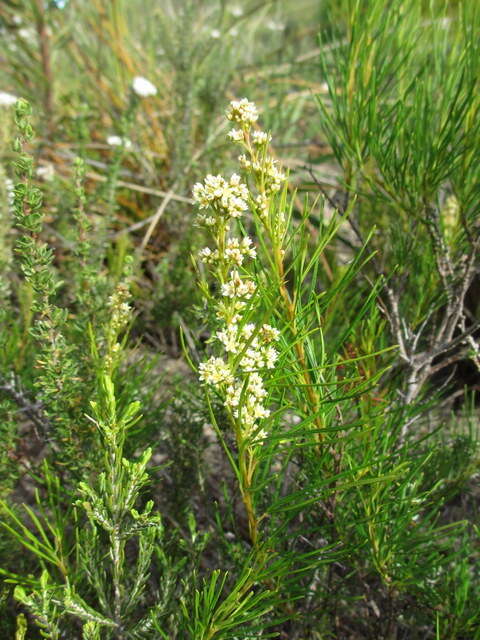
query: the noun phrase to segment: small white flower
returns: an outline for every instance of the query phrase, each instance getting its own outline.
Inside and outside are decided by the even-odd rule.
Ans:
[[[259,373],[254,372],[250,374],[248,385],[248,391],[254,395],[256,399],[260,400],[267,396],[267,392],[264,386],[263,380]]]
[[[238,266],[241,266],[243,262],[243,256],[239,248],[237,247],[228,247],[225,251],[225,256],[232,262]]]
[[[233,378],[229,366],[220,358],[212,356],[209,360],[199,365],[199,377],[202,382],[216,386],[220,384],[233,384]]]
[[[265,429],[260,429],[257,433],[255,440],[256,444],[263,444],[263,440],[265,440],[266,439],[268,435]]]
[[[221,37],[221,33],[220,30],[216,29],[212,29],[210,33],[211,38],[215,39],[219,39]]]
[[[272,138],[270,134],[262,131],[254,131],[252,136],[254,144],[258,145],[259,146],[266,144],[271,141]]]
[[[228,132],[227,137],[230,139],[235,142],[239,142],[243,141],[244,137],[243,131],[239,129],[233,129]]]
[[[227,387],[226,394],[225,406],[229,408],[234,408],[238,407],[240,400],[242,388],[231,385]]]
[[[247,340],[249,340],[253,334],[255,330],[255,326],[253,323],[249,323],[245,325],[244,325],[242,329],[242,336]]]
[[[247,236],[242,239],[240,248],[243,254],[248,257],[252,259],[255,259],[257,255],[256,250],[254,246],[250,246],[252,245],[252,240]]]
[[[39,167],[36,169],[36,173],[37,177],[49,182],[53,180],[55,175],[55,169],[53,164],[49,163],[44,166]]]
[[[237,238],[228,238],[226,243],[225,252],[225,258],[232,262],[238,266],[242,265],[245,257],[254,259],[256,256],[256,249],[252,246],[252,241],[249,237],[245,237],[240,240]]]
[[[280,334],[279,330],[267,324],[264,324],[261,329],[260,333],[264,341],[267,343],[278,340]]]
[[[11,106],[15,104],[17,102],[18,98],[12,94],[2,91],[0,91],[0,106]]]
[[[199,257],[201,261],[207,264],[212,264],[217,258],[218,260],[218,251],[212,251],[209,247],[205,247],[199,251]]]
[[[13,181],[9,178],[5,178],[5,187],[7,199],[7,202],[10,208],[11,206],[12,208],[13,204],[15,195],[14,191],[15,187]]]
[[[243,298],[250,299],[256,288],[255,283],[251,280],[242,280],[237,270],[230,273],[230,280],[226,283],[222,285],[222,296],[230,298]]]
[[[231,7],[229,11],[235,17],[240,17],[242,16],[244,12],[241,6],[237,5],[232,7]]]
[[[272,347],[267,347],[265,350],[264,354],[265,362],[265,367],[268,369],[273,369],[278,358],[278,352]]]
[[[36,35],[36,32],[31,28],[20,28],[17,32],[20,37],[25,40],[31,41],[35,39]]]
[[[240,124],[249,126],[255,122],[258,118],[258,111],[255,104],[246,98],[237,101],[235,100],[231,102],[226,115],[227,119]]]
[[[107,144],[111,146],[121,146],[122,144],[122,139],[121,137],[116,135],[112,135],[107,137]]]
[[[262,218],[267,216],[269,205],[268,199],[263,195],[258,195],[255,201],[257,205],[259,214]]]
[[[217,332],[216,336],[219,341],[223,343],[227,352],[233,353],[237,353],[239,348],[238,335],[238,327],[234,324],[230,324],[226,329],[221,331]]]
[[[132,85],[133,91],[140,97],[148,97],[153,96],[157,94],[157,88],[147,79],[141,76],[136,76],[133,80]]]
[[[110,146],[122,146],[126,149],[131,149],[132,147],[132,143],[129,139],[120,137],[116,135],[112,135],[107,137],[107,144]]]
[[[263,405],[256,405],[255,408],[255,412],[254,414],[256,419],[260,419],[269,417],[270,415],[270,410],[266,409]]]

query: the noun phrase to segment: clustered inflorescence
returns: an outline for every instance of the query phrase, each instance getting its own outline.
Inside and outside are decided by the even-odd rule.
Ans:
[[[231,102],[226,117],[237,126],[228,133],[229,139],[241,144],[246,152],[239,157],[239,162],[247,177],[252,177],[257,191],[255,196],[239,175],[233,174],[228,180],[221,176],[208,175],[203,182],[193,185],[193,196],[200,209],[197,221],[209,230],[215,246],[202,248],[199,259],[208,266],[219,283],[219,298],[215,303],[216,316],[222,324],[213,339],[222,348],[222,356],[213,356],[199,366],[200,381],[218,390],[224,398],[224,405],[233,419],[243,438],[251,438],[256,442],[267,435],[260,422],[271,414],[266,405],[265,372],[274,368],[279,354],[274,345],[279,337],[279,331],[268,324],[258,325],[247,321],[251,315],[256,286],[244,266],[247,260],[254,260],[257,254],[251,238],[230,236],[231,225],[249,209],[264,219],[269,208],[271,196],[280,189],[285,177],[277,167],[275,160],[267,155],[267,146],[272,138],[268,133],[251,129],[259,117],[256,106],[246,99]]]
[[[110,314],[110,320],[108,325],[106,337],[107,341],[105,357],[105,363],[107,370],[112,369],[115,365],[118,357],[121,351],[121,345],[118,341],[119,335],[127,326],[131,318],[132,308],[129,303],[131,295],[127,282],[120,281],[115,290],[108,299],[108,306]]]

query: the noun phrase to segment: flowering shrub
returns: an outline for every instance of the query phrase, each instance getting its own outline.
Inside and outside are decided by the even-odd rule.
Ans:
[[[479,12],[464,0],[445,9],[413,0],[368,3],[306,2],[312,13],[291,2],[233,4],[190,1],[70,2],[7,3],[0,13],[7,72],[0,96],[0,637],[28,640],[40,636],[54,640],[236,640],[242,638],[477,638],[479,625],[478,520],[475,504],[479,435],[475,399],[480,355],[477,296],[479,253]],[[248,92],[262,108],[246,97],[232,101],[221,119],[217,117],[228,95]],[[320,46],[310,28],[326,24]],[[318,91],[318,109],[309,97]]]

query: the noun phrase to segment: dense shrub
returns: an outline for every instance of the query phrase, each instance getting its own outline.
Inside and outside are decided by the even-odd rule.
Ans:
[[[477,391],[480,371],[478,303],[480,144],[478,75],[480,18],[474,3],[420,3],[415,0],[326,2],[279,3],[153,2],[12,2],[0,8],[0,23],[8,68],[0,97],[0,439],[0,628],[2,637],[99,640],[281,638],[480,638]]]

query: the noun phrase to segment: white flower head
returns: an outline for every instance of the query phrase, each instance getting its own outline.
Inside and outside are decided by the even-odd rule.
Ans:
[[[226,218],[239,218],[248,207],[246,200],[248,199],[249,193],[245,184],[241,183],[240,178],[237,174],[233,174],[228,182],[220,175],[215,175],[208,174],[202,183],[196,183],[193,188],[193,197],[201,210],[211,206],[220,214]]]
[[[240,142],[244,140],[244,135],[242,130],[240,129],[233,129],[228,132],[227,137],[233,141],[236,142]]]
[[[224,257],[238,266],[242,265],[245,257],[253,259],[256,258],[256,250],[252,245],[252,241],[248,236],[241,239],[235,238],[228,238],[226,242]]]
[[[110,146],[122,146],[126,149],[131,149],[132,147],[132,143],[129,139],[120,137],[116,135],[112,135],[107,137],[107,144]]]
[[[254,131],[252,135],[253,140],[254,144],[258,145],[259,146],[264,145],[271,141],[272,137],[271,138],[271,134],[261,131]]]
[[[233,6],[232,6],[229,11],[234,17],[240,17],[242,16],[244,12],[241,6],[237,5]]]
[[[226,283],[222,285],[222,296],[230,298],[242,298],[249,299],[255,291],[256,287],[255,283],[252,280],[242,279],[237,271],[235,270],[230,273],[230,280]]]
[[[17,101],[18,99],[15,95],[2,91],[0,91],[0,106],[10,106],[14,105]]]
[[[240,348],[241,350],[241,343],[239,343],[238,328],[235,323],[232,323],[223,330],[217,332],[216,336],[219,341],[224,345],[226,351],[232,353],[237,353]]]
[[[210,37],[214,39],[220,39],[221,35],[221,34],[220,30],[216,29],[212,29],[210,33]]]
[[[156,95],[157,93],[157,88],[147,79],[141,76],[135,76],[132,83],[132,88],[135,93],[140,97],[144,98]]]
[[[255,200],[258,210],[260,217],[264,218],[267,216],[269,208],[269,202],[267,198],[262,194],[259,194]]]
[[[269,346],[265,350],[263,356],[264,354],[264,364],[267,369],[273,369],[278,358],[278,352],[274,348]]]
[[[231,102],[226,115],[227,119],[242,125],[251,126],[258,118],[258,111],[256,105],[248,100],[247,98],[243,98],[240,100],[235,100]]]
[[[227,363],[221,358],[212,356],[208,361],[204,362],[199,365],[199,377],[202,382],[216,386],[223,384],[233,384],[233,377],[230,369]]]
[[[199,251],[199,257],[201,261],[207,264],[211,264],[215,263],[216,260],[218,260],[218,251],[216,250],[212,251],[209,247],[205,247]]]

